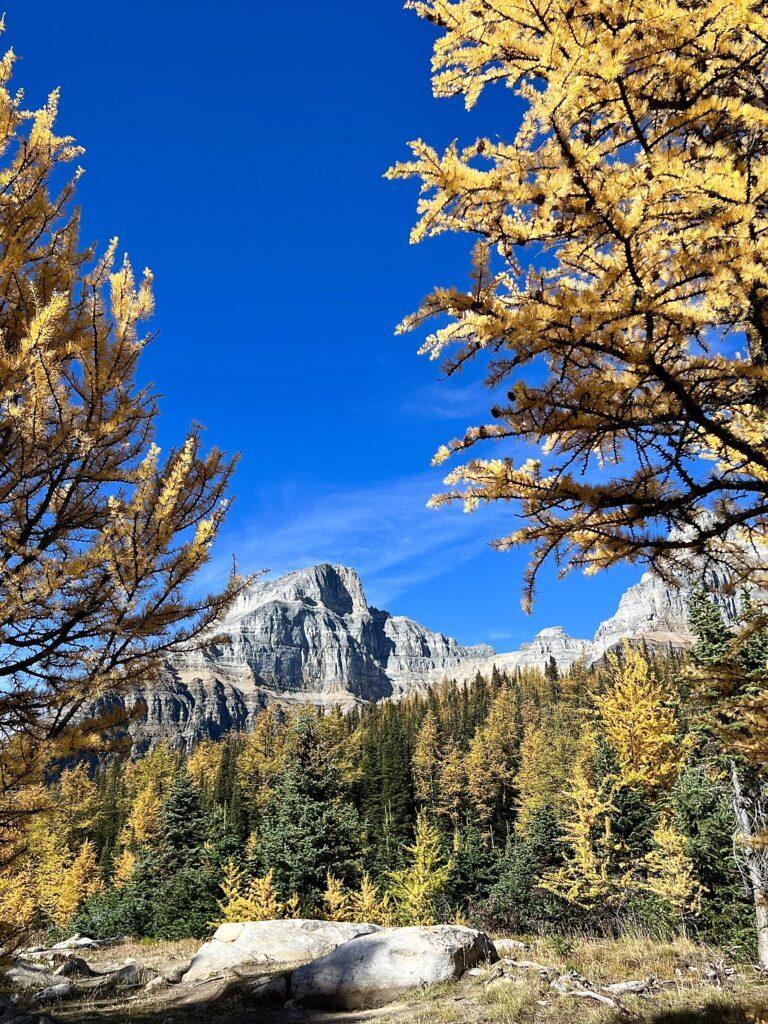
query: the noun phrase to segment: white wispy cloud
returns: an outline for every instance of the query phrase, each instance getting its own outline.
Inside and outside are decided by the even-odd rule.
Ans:
[[[491,420],[490,409],[495,403],[503,401],[503,392],[491,392],[481,380],[458,384],[452,380],[434,382],[414,390],[404,398],[401,404],[401,411],[405,414],[419,418],[447,420],[465,420],[475,422],[487,422]]]
[[[217,546],[217,554],[201,582],[209,586],[220,583],[228,571],[232,552],[243,572],[267,568],[275,575],[323,561],[352,565],[361,575],[369,600],[380,607],[419,584],[439,576],[482,551],[492,537],[508,532],[512,525],[508,509],[488,508],[468,516],[459,508],[432,510],[425,507],[430,494],[440,486],[434,475],[427,474],[365,486],[330,489],[320,492],[288,484],[281,492],[271,489],[262,513],[224,533]]]

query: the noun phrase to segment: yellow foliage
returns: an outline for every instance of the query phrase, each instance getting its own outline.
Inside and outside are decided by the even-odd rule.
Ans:
[[[389,873],[389,893],[394,905],[395,920],[404,925],[431,925],[437,923],[438,901],[443,892],[450,873],[450,863],[443,854],[441,837],[437,828],[423,810],[417,817],[414,842],[406,848],[411,860],[406,867]]]
[[[286,731],[280,707],[271,703],[267,708],[260,712],[256,719],[253,729],[246,738],[237,760],[237,770],[244,796],[262,806],[268,800],[271,788],[283,769],[286,743]]]
[[[573,762],[578,745],[578,740],[572,723],[552,720],[540,725],[529,725],[525,732],[520,746],[519,767],[515,780],[518,797],[518,812],[514,827],[519,834],[526,834],[533,818],[542,811],[550,810],[558,817],[562,816],[569,797],[569,785],[573,776]]]
[[[188,596],[197,571],[205,564],[228,506],[225,495],[234,464],[219,451],[203,452],[200,427],[194,427],[180,446],[162,455],[152,442],[159,410],[153,389],[137,384],[138,363],[150,336],[143,329],[153,311],[152,274],[146,270],[138,280],[127,257],[119,259],[115,238],[101,255],[79,243],[80,211],[72,203],[82,169],[76,165],[84,150],[56,130],[59,96],[55,90],[38,110],[25,110],[23,90],[9,87],[16,56],[9,50],[0,60],[0,286],[4,304],[0,332],[0,562],[2,569],[0,668],[5,681],[0,702],[0,847],[4,856],[14,849],[29,811],[24,792],[44,779],[47,767],[83,750],[101,750],[112,744],[103,733],[117,716],[113,706],[98,714],[87,710],[112,693],[152,682],[170,649],[189,646],[211,626],[244,584],[233,579],[222,594]],[[88,868],[88,846],[79,847],[94,829],[95,789],[82,766],[64,770],[55,789],[58,818],[47,823],[57,834],[62,862],[72,853],[78,870]],[[72,876],[63,895],[74,906],[85,883]],[[45,902],[57,914],[52,871],[46,869]]]
[[[417,735],[412,756],[412,773],[416,800],[427,805],[433,811],[436,805],[438,790],[438,775],[440,752],[437,718],[431,708],[427,713]]]
[[[625,866],[617,865],[616,847],[611,825],[610,814],[613,809],[610,799],[594,781],[594,765],[596,745],[594,732],[586,731],[574,762],[571,767],[572,780],[569,790],[569,806],[562,824],[568,859],[563,867],[549,871],[543,878],[541,886],[568,901],[586,909],[601,904],[610,904],[624,895],[630,883],[630,878]]]
[[[179,757],[170,747],[166,739],[162,739],[142,757],[127,763],[125,770],[125,784],[130,797],[134,798],[139,791],[150,788],[161,797],[165,796],[175,777],[179,766]]]
[[[42,827],[36,827],[32,845],[37,906],[46,919],[60,926],[65,925],[87,897],[102,886],[102,876],[96,860],[95,849],[91,840],[86,840],[76,854],[61,846],[57,833]]]
[[[266,875],[259,877],[249,877],[248,872],[231,860],[227,864],[221,886],[225,898],[218,903],[222,915],[220,921],[231,922],[277,920],[295,916],[298,909],[299,901],[296,895],[283,902],[278,898],[274,886],[274,873],[271,869]]]
[[[119,887],[127,883],[131,878],[136,866],[136,855],[129,848],[123,848],[114,859],[113,870],[113,876],[114,884]]]
[[[438,796],[436,810],[439,816],[446,819],[455,825],[459,822],[466,799],[467,787],[466,754],[460,750],[457,744],[453,739],[448,739],[444,745],[438,767]]]
[[[64,874],[55,914],[51,915],[56,924],[66,924],[88,896],[102,888],[103,880],[96,858],[95,847],[91,840],[86,840],[77,854],[72,860]]]
[[[53,801],[55,828],[66,845],[72,849],[91,834],[97,822],[100,808],[98,788],[91,778],[86,765],[80,764],[62,772],[54,791]]]
[[[326,889],[323,895],[323,900],[329,919],[335,921],[346,921],[351,920],[351,900],[350,895],[339,880],[329,873],[327,877]]]
[[[162,803],[155,782],[150,782],[137,792],[132,803],[121,837],[122,845],[135,846],[146,845],[156,834],[159,826]]]
[[[388,892],[381,894],[369,874],[365,873],[362,878],[359,890],[351,896],[351,908],[352,920],[359,922],[388,926],[392,924],[392,910],[391,899]]]
[[[768,533],[768,412],[764,398],[768,375],[768,205],[768,125],[761,93],[768,74],[768,16],[761,0],[669,0],[541,2],[537,0],[412,0],[407,5],[439,28],[432,63],[434,93],[439,97],[462,95],[470,108],[491,82],[514,88],[524,107],[514,138],[492,133],[463,147],[454,141],[441,153],[419,138],[411,143],[411,159],[390,169],[389,177],[419,179],[420,193],[412,242],[453,231],[477,238],[468,288],[437,287],[401,330],[438,320],[420,350],[437,359],[450,348],[448,375],[492,356],[488,385],[496,390],[492,419],[438,449],[437,464],[489,441],[511,439],[537,449],[537,456],[517,465],[511,457],[476,457],[453,470],[433,504],[514,502],[525,523],[496,546],[533,545],[524,598],[531,604],[538,568],[552,554],[563,570],[578,566],[589,573],[641,555],[673,564],[678,553],[665,539],[669,526],[694,526],[703,500],[715,513],[714,533],[729,556],[739,557],[726,529],[748,524],[760,539]]]
[[[609,666],[612,682],[606,693],[595,698],[604,737],[615,756],[618,768],[617,784],[630,787],[635,786],[657,789],[671,786],[689,749],[689,743],[682,739],[675,715],[647,659],[641,651],[625,642],[621,657],[610,655]]]
[[[685,838],[674,827],[667,816],[659,822],[653,833],[651,851],[645,856],[645,864],[647,875],[645,886],[669,911],[678,916],[685,911],[693,911],[697,909],[704,890],[695,878],[693,862],[686,852]]]
[[[468,795],[480,824],[487,825],[496,809],[508,810],[511,805],[513,786],[516,768],[519,731],[515,693],[512,686],[504,685],[498,691],[491,706],[486,722],[477,731],[471,742],[466,764]]]
[[[186,761],[186,768],[196,786],[201,790],[210,792],[215,782],[221,764],[224,746],[221,742],[205,739],[196,744]]]
[[[16,858],[10,865],[0,870],[0,937],[25,932],[33,926],[38,908],[36,882],[33,862],[29,856]]]

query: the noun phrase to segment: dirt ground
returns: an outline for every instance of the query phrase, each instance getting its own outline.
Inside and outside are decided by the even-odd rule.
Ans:
[[[615,941],[586,940],[563,944],[531,939],[526,950],[496,967],[475,970],[457,982],[416,993],[406,1001],[375,1010],[348,1012],[308,1011],[298,1007],[249,1005],[242,992],[225,990],[222,980],[193,986],[175,986],[150,994],[140,991],[116,997],[63,1002],[48,1008],[47,1017],[62,1024],[198,1024],[202,1021],[224,1024],[467,1024],[618,1024],[629,1021],[645,1024],[768,1024],[768,980],[747,965],[733,963],[721,953],[683,941],[660,943],[640,938]],[[131,942],[84,953],[89,964],[98,971],[132,958],[165,974],[189,961],[199,944],[193,940],[174,943]],[[644,994],[606,994],[605,985],[653,978]],[[541,965],[549,972],[544,974],[528,964]]]

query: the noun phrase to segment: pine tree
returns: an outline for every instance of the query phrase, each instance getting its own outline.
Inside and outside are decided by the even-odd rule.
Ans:
[[[158,863],[161,876],[168,876],[182,868],[199,863],[205,835],[205,819],[200,803],[199,793],[187,772],[183,770],[178,773],[162,806],[157,838]]]
[[[483,915],[499,930],[536,933],[553,927],[566,928],[579,920],[579,911],[571,904],[557,897],[540,883],[561,864],[562,836],[556,817],[549,808],[543,807],[529,813],[525,828],[510,836],[492,869],[487,900],[483,903]]]
[[[545,677],[551,682],[555,683],[560,679],[560,674],[558,666],[554,656],[550,655],[545,670]]]
[[[694,696],[698,703],[700,724],[728,761],[737,831],[734,848],[754,900],[758,958],[762,967],[768,968],[768,850],[766,846],[765,823],[768,819],[768,784],[764,768],[768,750],[768,668],[761,669],[768,646],[764,641],[763,615],[746,601],[743,619],[734,630],[727,630],[718,612],[701,592],[695,592],[691,601],[692,623],[697,639],[693,654],[695,667],[692,677]]]
[[[725,625],[720,611],[710,598],[702,585],[692,588],[688,598],[688,612],[691,630],[696,638],[696,660],[701,664],[715,665],[727,659],[731,632]]]
[[[158,938],[172,939],[205,935],[210,921],[215,917],[219,873],[218,868],[210,862],[205,846],[208,823],[201,808],[199,794],[187,772],[183,770],[178,772],[163,803],[157,833],[148,850],[141,852],[132,880],[131,897],[137,903],[137,914],[144,919],[146,932]]]
[[[333,763],[328,761],[321,751],[314,725],[306,719],[296,723],[295,754],[285,765],[282,777],[276,782],[271,796],[260,818],[258,832],[261,870],[274,872],[275,887],[281,899],[286,900],[298,892],[308,909],[320,907],[328,873],[348,884],[358,876],[363,828],[356,810],[345,798],[345,790]]]

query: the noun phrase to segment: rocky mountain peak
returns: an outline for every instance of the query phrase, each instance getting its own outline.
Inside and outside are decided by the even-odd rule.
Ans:
[[[357,703],[396,697],[444,680],[465,665],[491,656],[494,649],[485,646],[465,647],[452,638],[433,631],[404,616],[394,616],[369,606],[358,573],[349,567],[322,562],[272,580],[259,581],[245,591],[212,631],[215,638],[204,650],[169,661],[161,683],[148,692],[135,694],[148,706],[145,719],[131,726],[138,752],[162,735],[187,746],[203,737],[216,737],[231,728],[247,729],[256,713],[270,701],[349,707]]]
[[[368,605],[360,578],[355,570],[349,567],[327,563],[320,564],[290,572],[276,579],[257,582],[243,593],[227,615],[228,620],[251,614],[261,607],[271,602],[280,602],[302,604],[307,607],[324,607],[334,614],[342,617],[368,614]]]
[[[146,716],[131,727],[139,752],[162,735],[187,746],[201,737],[216,737],[230,729],[248,729],[258,711],[270,701],[349,707],[357,703],[393,699],[451,679],[468,681],[478,672],[489,675],[494,666],[513,674],[518,669],[544,669],[553,658],[562,673],[577,663],[594,664],[625,639],[665,648],[680,648],[691,644],[687,607],[688,590],[701,573],[672,586],[649,571],[623,594],[614,615],[600,624],[592,640],[571,637],[562,626],[548,626],[514,652],[498,654],[484,644],[466,648],[448,635],[425,628],[414,620],[370,607],[357,571],[345,566],[322,562],[272,580],[259,581],[245,592],[214,630],[216,639],[204,650],[169,662],[160,685],[134,695],[148,706]],[[724,592],[718,602],[728,622],[736,615],[736,603],[719,577],[705,580],[711,590]]]

